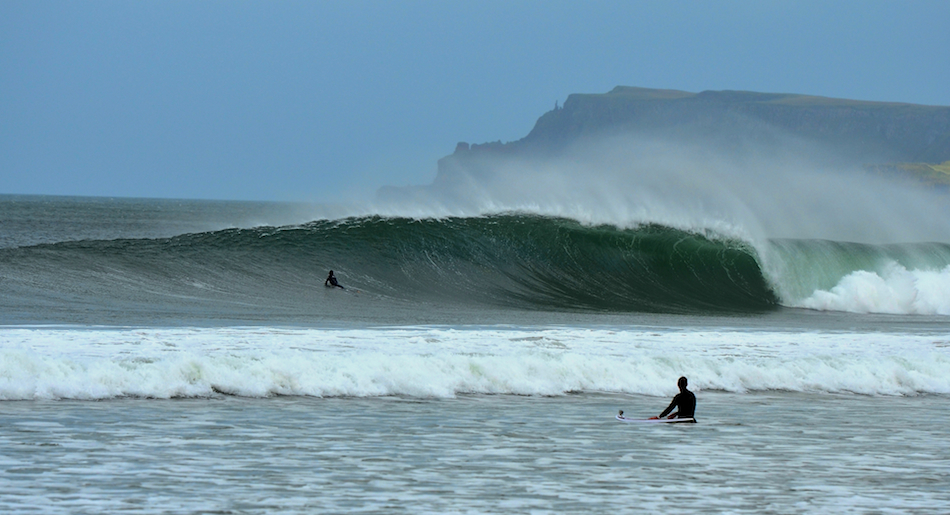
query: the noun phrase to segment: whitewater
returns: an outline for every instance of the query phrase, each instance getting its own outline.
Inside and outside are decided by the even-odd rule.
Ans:
[[[163,329],[6,328],[0,366],[0,400],[156,398],[270,397],[274,396],[451,398],[471,394],[547,396],[602,392],[672,397],[677,388],[667,379],[687,369],[694,389],[738,393],[776,391],[878,395],[949,394],[950,331],[916,335],[848,332],[791,332],[697,328],[688,331],[666,327],[570,328],[436,327],[438,326],[359,329],[255,328],[251,327]]]

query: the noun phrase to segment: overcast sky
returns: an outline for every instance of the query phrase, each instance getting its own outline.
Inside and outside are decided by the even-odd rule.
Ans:
[[[856,99],[950,105],[950,1],[654,1],[341,1],[337,2],[85,1],[0,1],[0,193],[225,199],[330,201],[370,198],[380,185],[428,184],[435,175],[437,159],[452,152],[457,142],[513,141],[526,136],[539,116],[572,93],[602,93],[620,85],[700,91],[728,89],[809,94]]]

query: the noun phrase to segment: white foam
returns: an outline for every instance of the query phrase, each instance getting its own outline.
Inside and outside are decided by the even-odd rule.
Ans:
[[[254,397],[277,395],[450,397],[462,394],[560,395],[570,392],[622,392],[666,396],[675,393],[675,380],[685,374],[694,388],[732,391],[779,390],[899,395],[950,393],[950,334],[932,335],[734,331],[688,331],[645,329],[592,329],[558,328],[531,329],[422,327],[416,328],[333,330],[258,328],[147,329],[102,330],[59,328],[0,328],[0,399],[100,399],[127,396],[163,398],[229,394]]]
[[[939,271],[929,270],[910,270],[892,261],[880,273],[873,271],[856,271],[842,278],[838,284],[829,290],[817,290],[809,297],[795,304],[799,307],[821,310],[845,311],[861,313],[913,314],[936,315],[950,315],[950,265]]]

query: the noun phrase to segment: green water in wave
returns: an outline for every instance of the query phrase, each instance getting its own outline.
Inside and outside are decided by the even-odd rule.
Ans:
[[[624,229],[608,226],[589,227],[567,219],[520,215],[420,220],[375,217],[313,222],[299,227],[236,229],[155,239],[68,242],[4,251],[0,261],[38,264],[50,276],[47,285],[94,280],[95,285],[85,286],[108,299],[134,288],[156,291],[158,300],[191,297],[228,302],[256,297],[292,298],[320,284],[326,270],[333,269],[350,288],[393,301],[446,303],[472,307],[484,306],[544,310],[586,310],[628,312],[758,311],[771,308],[777,301],[759,268],[754,251],[742,242],[716,239],[659,226]]]

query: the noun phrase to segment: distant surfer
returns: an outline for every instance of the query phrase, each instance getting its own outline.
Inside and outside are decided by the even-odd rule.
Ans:
[[[345,288],[341,285],[340,285],[332,270],[330,270],[327,278],[325,281],[325,287],[338,287],[345,290]]]
[[[676,407],[678,407],[677,412],[669,415],[668,419],[676,419],[674,418],[684,419],[691,418],[695,422],[694,416],[696,401],[695,395],[687,389],[687,377],[680,377],[677,383],[680,391],[673,399],[669,406],[657,417],[651,417],[650,420],[656,420],[665,417]]]

